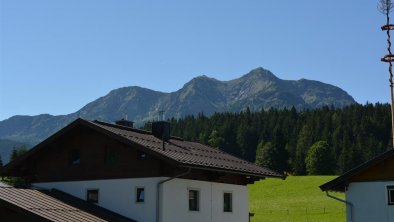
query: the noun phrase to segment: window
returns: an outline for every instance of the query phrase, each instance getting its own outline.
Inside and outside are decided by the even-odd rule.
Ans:
[[[199,211],[199,192],[198,190],[194,190],[190,189],[189,192],[189,211]]]
[[[99,197],[99,190],[97,189],[88,189],[87,192],[87,198],[86,198],[88,202],[93,203],[98,203]]]
[[[105,163],[109,166],[115,166],[119,161],[119,154],[117,150],[113,148],[107,147],[106,146],[105,153]]]
[[[144,203],[145,201],[145,188],[143,187],[137,187],[136,190],[136,202],[139,203]]]
[[[70,165],[76,165],[80,164],[80,154],[79,150],[75,149],[73,149],[72,151],[71,149],[70,156],[70,162],[69,160]]]
[[[223,194],[223,211],[226,212],[232,212],[232,193],[226,192],[224,193]]]
[[[394,205],[394,186],[387,186],[388,201],[388,205]]]
[[[141,151],[137,151],[137,159],[140,160],[145,160],[147,156],[146,153],[145,153]]]

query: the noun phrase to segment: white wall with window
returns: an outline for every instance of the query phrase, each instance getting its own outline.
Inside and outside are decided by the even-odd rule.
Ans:
[[[96,202],[94,201],[97,197],[97,205],[108,209],[112,211],[140,222],[154,222],[156,219],[156,191],[158,182],[165,179],[164,177],[159,177],[155,178],[118,179],[83,181],[57,182],[32,184],[37,187],[50,189],[55,188],[72,195],[85,200],[91,197],[91,202]]]
[[[173,179],[161,185],[160,210],[161,214],[160,222],[244,222],[248,221],[248,197],[247,186],[208,182],[204,181],[181,179]],[[37,183],[32,185],[41,188],[51,189],[55,188],[72,195],[91,202],[127,217],[142,222],[156,222],[156,196],[157,186],[158,182],[169,178],[163,177],[156,177],[154,178],[116,179],[83,181]]]
[[[374,221],[385,222],[394,221],[394,195],[394,181],[377,181],[375,182],[360,182],[350,183],[350,184],[346,193],[346,200],[353,204],[353,221],[362,222],[367,222]],[[346,206],[347,211],[345,216],[347,217],[346,221],[350,222],[351,220],[350,215],[351,211],[350,206]]]
[[[161,206],[161,222],[202,222],[248,222],[248,195],[247,186],[207,182],[203,181],[180,179],[175,179],[165,183],[162,187],[160,208]]]

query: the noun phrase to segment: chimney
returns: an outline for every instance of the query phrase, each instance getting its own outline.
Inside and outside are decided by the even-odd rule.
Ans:
[[[164,121],[158,121],[156,122],[152,122],[152,134],[156,137],[164,141],[166,141],[170,139],[170,122]]]
[[[123,118],[123,119],[115,121],[116,124],[119,125],[133,128],[134,124],[134,123],[133,121],[129,121],[129,120]]]

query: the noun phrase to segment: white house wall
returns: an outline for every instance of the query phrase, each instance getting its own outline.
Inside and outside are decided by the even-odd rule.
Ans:
[[[162,203],[161,201],[162,222],[248,222],[248,192],[246,186],[217,183],[208,182],[193,180],[175,179],[164,184],[162,188]],[[198,212],[189,211],[188,200],[188,189],[195,189],[200,191],[200,208]],[[231,192],[233,201],[233,213],[223,212],[223,192]]]
[[[387,186],[394,185],[394,181],[381,181],[377,182],[364,182],[350,183],[348,190],[346,193],[346,200],[353,204],[353,222],[369,222],[373,221],[378,222],[385,222],[394,221],[394,205],[388,205]],[[351,222],[350,217],[350,207],[346,206],[347,212],[346,211],[347,222]]]
[[[105,208],[122,215],[138,221],[139,222],[154,222],[156,219],[156,195],[157,183],[165,178],[155,177],[157,178],[118,179],[101,180],[81,181],[62,182],[40,183],[33,184],[34,186],[49,189],[55,188],[62,191],[85,200],[86,198],[86,189],[99,189],[99,201],[98,205]],[[136,187],[145,187],[145,203],[136,203]]]
[[[180,179],[174,179],[163,184],[161,188],[161,202],[160,206],[161,216],[160,222],[248,222],[248,195],[247,186],[207,182],[203,181]],[[62,191],[85,200],[87,189],[99,189],[99,201],[98,205],[112,211],[140,222],[156,222],[156,191],[158,182],[167,179],[166,177],[156,177],[154,178],[117,179],[81,181],[39,183],[33,184],[34,186],[47,189],[55,188]],[[200,193],[200,209],[197,213],[189,211],[188,202],[188,188],[197,189]],[[233,213],[223,212],[223,192],[231,192],[233,201]],[[136,187],[145,187],[145,203],[136,203]]]

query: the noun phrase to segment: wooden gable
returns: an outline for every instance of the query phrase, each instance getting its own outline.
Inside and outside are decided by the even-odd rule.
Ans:
[[[30,181],[35,182],[64,181],[121,178],[149,177],[160,176],[161,172],[161,161],[153,156],[145,154],[135,147],[120,142],[106,135],[85,126],[81,125],[74,128],[65,134],[42,147],[40,151],[27,161],[22,168],[28,170],[20,174],[31,176]],[[76,155],[79,160],[74,160]]]
[[[348,185],[352,182],[362,182],[379,181],[394,180],[394,149],[390,149],[385,152],[362,164],[352,169],[340,176],[326,183],[321,185],[320,188],[323,191],[334,191],[345,192]]]
[[[389,158],[382,161],[383,162],[376,163],[376,165],[372,166],[357,174],[350,178],[349,182],[358,182],[375,181],[394,180],[394,156],[393,156]]]

